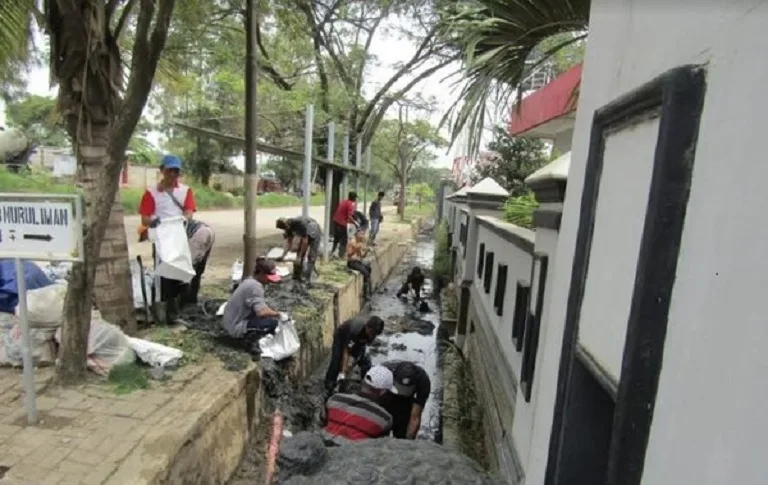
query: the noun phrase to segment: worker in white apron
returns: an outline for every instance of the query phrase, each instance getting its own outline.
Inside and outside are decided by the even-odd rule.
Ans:
[[[164,155],[160,168],[162,179],[157,185],[147,189],[142,197],[139,208],[143,226],[150,228],[156,228],[165,218],[183,216],[190,221],[197,207],[191,187],[179,182],[181,167],[181,159],[174,155]],[[168,321],[173,321],[178,311],[178,298],[183,282],[175,280],[156,277],[154,302],[163,301],[166,305],[166,317]],[[153,256],[156,267],[159,263],[153,244]]]

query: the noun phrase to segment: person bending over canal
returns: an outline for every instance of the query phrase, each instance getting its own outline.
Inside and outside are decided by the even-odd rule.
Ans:
[[[176,155],[165,155],[162,160],[160,168],[162,179],[156,186],[148,188],[143,195],[139,207],[139,214],[141,215],[140,240],[146,238],[147,228],[156,228],[164,218],[183,216],[189,221],[196,210],[196,202],[191,188],[179,182],[181,167],[181,160]],[[181,281],[161,278],[160,290],[161,294],[161,300],[167,304],[166,312],[169,320],[173,320],[177,311],[178,302],[182,285]],[[157,256],[154,256],[158,265]]]
[[[282,261],[294,245],[294,240],[298,238],[299,243],[293,275],[294,279],[301,280],[303,276],[309,283],[313,274],[317,258],[319,253],[322,231],[318,223],[312,218],[300,216],[293,218],[281,218],[277,220],[276,227],[284,231],[283,235],[285,240],[284,252],[276,261]],[[303,262],[306,255],[307,259],[307,269],[303,273]]]
[[[348,225],[352,225],[357,226],[354,216],[356,209],[357,193],[353,191],[348,194],[347,199],[340,202],[333,216],[333,230],[334,242],[332,247],[331,254],[335,253],[337,246],[339,250],[339,257],[342,257],[346,248],[349,237],[348,232]]]
[[[331,359],[326,374],[325,380],[326,396],[330,395],[336,386],[337,382],[346,378],[346,374],[350,366],[350,358],[354,359],[354,363],[360,367],[361,374],[365,374],[370,367],[370,359],[365,355],[367,346],[371,344],[383,331],[384,323],[382,319],[376,316],[372,316],[367,319],[357,316],[342,323],[334,332],[331,354]]]
[[[392,371],[394,378],[394,389],[386,394],[383,405],[393,417],[393,437],[398,438],[415,439],[420,428],[423,411],[431,390],[431,381],[425,370],[412,362],[404,361],[391,361],[381,364]]]
[[[371,293],[371,274],[372,270],[371,265],[363,260],[368,251],[365,247],[365,232],[362,230],[358,230],[353,240],[348,243],[347,248],[347,267],[352,270],[356,271],[363,275],[364,281],[363,296],[366,301],[369,298]]]
[[[393,388],[393,376],[390,370],[382,366],[375,366],[366,372],[361,384],[361,388],[358,394],[337,393],[330,397],[326,404],[327,423],[321,433],[327,445],[336,446],[366,439],[374,439],[388,436],[392,428],[393,418],[380,404],[382,396]]]
[[[190,219],[187,223],[186,229],[193,267],[195,275],[189,283],[182,286],[181,291],[181,305],[197,304],[201,282],[215,239],[215,234],[212,228],[207,224],[201,221]]]
[[[409,274],[406,280],[398,292],[396,297],[406,296],[410,290],[413,290],[415,294],[415,301],[420,301],[421,297],[421,290],[425,281],[425,277],[420,267],[415,266]]]
[[[265,301],[264,284],[280,282],[280,276],[275,273],[276,268],[274,262],[266,258],[257,258],[252,276],[243,280],[231,296],[225,308],[221,324],[230,336],[237,338],[244,338],[250,352],[255,353],[259,352],[258,340],[261,336],[274,331],[280,321],[288,320],[288,316],[269,307]]]

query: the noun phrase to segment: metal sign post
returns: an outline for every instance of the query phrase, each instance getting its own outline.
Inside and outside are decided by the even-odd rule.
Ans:
[[[82,198],[78,195],[0,193],[0,258],[14,258],[17,282],[19,324],[22,334],[23,383],[25,390],[25,401],[29,424],[36,424],[37,418],[35,393],[34,362],[32,356],[30,330],[27,318],[27,291],[24,266],[24,260],[51,261],[67,261],[78,262],[83,261],[82,213]]]

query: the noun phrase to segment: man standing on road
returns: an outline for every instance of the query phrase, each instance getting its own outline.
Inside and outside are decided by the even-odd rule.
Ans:
[[[162,179],[156,186],[148,188],[144,193],[140,202],[139,211],[143,228],[156,228],[164,218],[183,216],[189,221],[196,210],[196,202],[191,188],[179,182],[181,166],[181,160],[176,155],[165,155],[162,160],[160,168]],[[161,278],[160,284],[161,300],[167,304],[166,313],[169,321],[174,320],[178,309],[178,300],[182,285],[181,281]]]
[[[375,239],[379,231],[381,222],[383,221],[381,203],[385,195],[384,191],[380,191],[377,198],[371,204],[369,208],[370,227],[369,242],[370,246],[376,246]]]
[[[390,370],[382,366],[374,366],[365,373],[359,393],[355,394],[339,393],[335,394],[329,398],[326,404],[327,423],[321,433],[327,445],[336,446],[366,439],[373,439],[385,437],[389,434],[393,424],[392,416],[380,404],[382,396],[393,388],[393,376]]]
[[[393,437],[403,439],[415,439],[420,428],[422,413],[431,391],[431,382],[425,370],[412,362],[404,361],[391,361],[381,364],[393,372],[394,380],[394,391],[387,393],[383,402],[384,407],[393,416]]]
[[[236,338],[244,338],[251,353],[259,353],[258,339],[265,334],[273,332],[280,321],[288,320],[288,316],[269,307],[266,302],[263,284],[280,282],[280,276],[275,273],[276,269],[274,262],[266,258],[257,258],[255,266],[251,277],[244,279],[233,293],[226,305],[221,324],[230,336]]]
[[[336,210],[333,217],[333,231],[334,241],[331,254],[335,252],[337,247],[339,248],[339,257],[343,257],[346,250],[348,239],[348,225],[351,224],[357,226],[353,216],[356,209],[357,193],[353,191],[348,194],[348,199],[341,201]]]
[[[314,219],[301,216],[292,218],[281,218],[277,220],[276,225],[277,228],[284,231],[283,235],[285,240],[284,253],[276,259],[281,262],[293,247],[295,238],[299,238],[299,245],[297,251],[297,257],[294,267],[293,277],[297,280],[301,280],[303,275],[306,279],[308,283],[311,279],[319,252],[322,233],[320,226]],[[303,273],[303,263],[305,255],[307,258],[307,269]]]
[[[365,355],[366,347],[372,343],[383,331],[384,323],[382,319],[376,316],[372,316],[366,320],[364,317],[358,316],[344,322],[335,330],[333,338],[331,358],[325,379],[326,397],[333,392],[337,382],[346,378],[346,373],[350,365],[350,357],[354,359],[354,363],[359,366],[363,375],[370,367],[370,359]]]

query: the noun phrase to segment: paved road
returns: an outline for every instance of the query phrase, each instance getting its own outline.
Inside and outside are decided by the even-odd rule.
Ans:
[[[212,226],[215,232],[216,240],[209,264],[223,271],[227,271],[242,249],[244,225],[244,214],[242,209],[235,210],[201,211],[196,214],[195,218],[205,222]],[[262,248],[280,244],[280,231],[275,228],[276,220],[281,217],[301,216],[301,207],[284,207],[282,208],[266,208],[257,210],[257,223],[256,232]],[[131,258],[140,255],[148,261],[151,256],[151,246],[147,243],[138,243],[136,229],[140,222],[140,217],[136,215],[125,216],[125,227]],[[324,223],[324,206],[311,206],[310,211],[310,217],[314,218],[322,227]],[[387,213],[395,210],[394,206],[384,207],[383,212]]]

